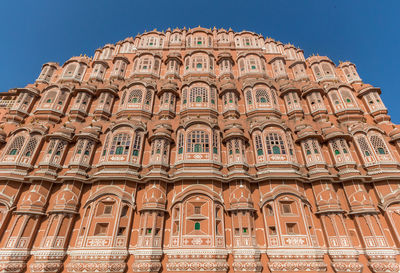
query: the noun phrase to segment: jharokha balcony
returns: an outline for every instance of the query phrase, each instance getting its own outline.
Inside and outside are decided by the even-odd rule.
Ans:
[[[146,32],[99,48],[92,54],[72,57],[63,64],[48,62],[43,65],[35,82],[0,94],[0,271],[11,273],[50,273],[201,272],[205,273],[254,272],[398,273],[400,269],[400,127],[392,122],[380,96],[381,90],[362,81],[354,64],[350,62],[336,64],[326,56],[305,57],[302,49],[247,31],[197,27]]]

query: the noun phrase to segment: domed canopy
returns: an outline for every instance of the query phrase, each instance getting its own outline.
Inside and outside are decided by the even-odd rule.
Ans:
[[[249,210],[250,209],[254,209],[254,206],[251,198],[251,194],[249,189],[248,189],[247,185],[243,184],[239,184],[241,185],[237,185],[235,189],[231,192],[230,197],[230,202],[231,210],[238,210],[245,209]]]
[[[150,184],[147,189],[143,196],[142,203],[143,205],[142,210],[165,210],[166,199],[166,195],[164,191],[164,190],[160,184],[154,183],[155,184]]]

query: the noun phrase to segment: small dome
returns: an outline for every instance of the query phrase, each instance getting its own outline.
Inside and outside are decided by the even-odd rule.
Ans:
[[[23,198],[20,208],[22,210],[32,210],[41,211],[43,210],[46,203],[46,197],[34,188]]]
[[[232,209],[252,209],[254,206],[251,198],[251,194],[247,186],[240,184],[242,185],[239,185],[231,192],[230,197],[230,204]]]
[[[331,127],[323,128],[322,131],[323,135],[325,140],[331,139],[337,137],[348,137],[350,136],[341,129],[337,127],[332,125]]]
[[[302,124],[304,125],[299,125],[297,126],[295,131],[297,131],[298,139],[313,138],[319,138],[321,137],[319,133],[310,125],[306,124]]]
[[[65,188],[65,189],[59,192],[56,197],[55,204],[53,209],[56,210],[70,210],[74,211],[77,209],[79,201],[78,202],[78,197],[73,191],[68,188]]]
[[[159,184],[154,183],[147,189],[143,196],[142,203],[143,201],[143,209],[165,209],[166,197],[165,192],[161,189]]]

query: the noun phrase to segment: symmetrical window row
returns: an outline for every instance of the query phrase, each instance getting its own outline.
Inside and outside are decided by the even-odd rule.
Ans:
[[[180,129],[177,134],[177,161],[196,159],[211,159],[220,160],[220,139],[218,130],[196,125],[186,130]],[[267,162],[297,162],[292,137],[290,133],[278,128],[271,127],[262,131],[258,130],[252,133],[257,165]],[[135,131],[123,130],[118,130],[114,133],[110,132],[106,135],[101,154],[100,162],[121,162],[121,161],[138,163],[143,149],[144,138],[143,131],[136,129]],[[354,141],[361,157],[366,165],[388,162],[393,163],[395,160],[383,138],[381,133],[372,130],[366,134],[358,133],[354,134]],[[1,162],[33,164],[31,161],[42,139],[40,135],[30,135],[24,130],[11,138],[8,145],[4,148]],[[40,164],[61,164],[69,145],[67,141],[53,137],[49,140]],[[312,137],[300,141],[307,167],[316,164],[326,164],[322,151],[321,145],[317,139]],[[337,164],[354,162],[347,140],[341,137],[337,137],[328,141],[327,145],[334,159]],[[229,164],[237,162],[246,163],[246,149],[244,140],[240,137],[233,137],[226,141],[226,148]],[[89,164],[92,153],[95,148],[95,144],[92,140],[85,138],[80,138],[77,143],[70,164]],[[151,155],[163,155],[164,159],[168,162],[170,143],[168,139],[158,138],[152,143]]]

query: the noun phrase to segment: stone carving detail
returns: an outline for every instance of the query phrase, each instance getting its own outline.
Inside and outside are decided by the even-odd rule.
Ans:
[[[362,81],[354,64],[347,62],[336,64],[326,56],[311,56],[306,59],[301,49],[251,32],[197,27],[161,31],[153,30],[97,49],[92,57],[80,56],[72,57],[63,64],[45,63],[36,82],[0,95],[0,272],[71,273],[141,272],[146,273],[185,272],[316,272],[333,271],[337,273],[394,273],[400,271],[400,163],[400,127],[393,123],[380,97],[381,90]]]

